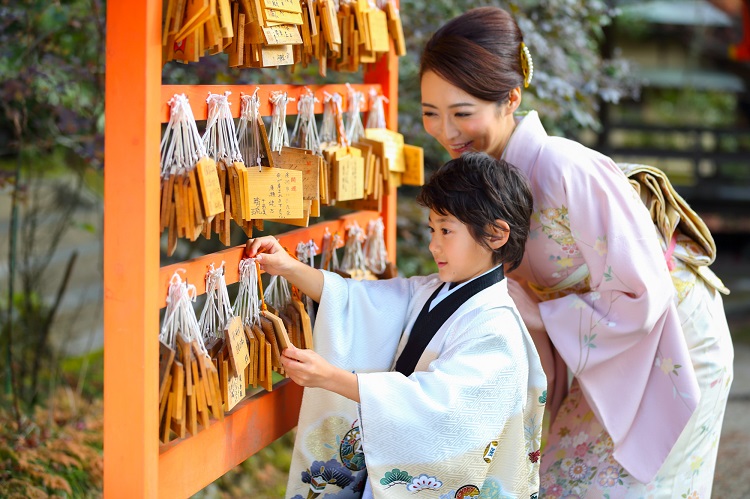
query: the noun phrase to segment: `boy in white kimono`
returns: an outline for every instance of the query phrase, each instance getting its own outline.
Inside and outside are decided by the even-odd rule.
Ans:
[[[535,498],[538,490],[541,427],[546,391],[546,380],[534,345],[508,292],[502,269],[513,270],[521,261],[529,228],[532,199],[526,180],[513,166],[482,153],[470,153],[446,163],[422,189],[417,201],[429,209],[430,249],[439,270],[435,275],[372,281],[357,281],[311,267],[291,258],[273,236],[248,240],[247,255],[258,259],[264,271],[282,276],[320,304],[314,330],[314,351],[290,347],[283,352],[282,363],[288,376],[305,388],[286,498],[381,498],[458,499],[468,497],[495,498]]]

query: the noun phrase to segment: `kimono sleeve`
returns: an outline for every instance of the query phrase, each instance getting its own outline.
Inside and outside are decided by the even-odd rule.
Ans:
[[[567,207],[571,234],[587,266],[590,277],[590,291],[566,296],[540,303],[540,311],[550,338],[572,372],[579,380],[589,403],[617,445],[624,439],[638,418],[649,411],[651,400],[644,406],[644,399],[654,393],[654,386],[668,393],[688,394],[689,403],[677,400],[672,410],[681,412],[673,429],[678,435],[683,421],[690,415],[699,395],[687,349],[682,337],[674,299],[674,288],[648,212],[618,167],[603,156],[585,167],[564,169],[561,176],[564,194],[560,204]],[[667,380],[655,377],[659,351],[668,352],[683,371]]]
[[[346,370],[367,371],[389,370],[406,323],[410,298],[415,285],[415,279],[396,278],[373,281],[359,281],[343,278],[337,274],[324,271],[324,286],[313,332],[314,350],[331,363]]]

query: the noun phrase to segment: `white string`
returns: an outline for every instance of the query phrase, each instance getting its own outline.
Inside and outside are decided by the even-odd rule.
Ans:
[[[270,146],[272,151],[280,152],[284,146],[289,146],[289,137],[286,125],[286,106],[289,101],[293,101],[296,99],[288,97],[287,92],[273,91],[269,99],[273,107],[272,113],[271,128],[269,135]]]
[[[344,255],[341,264],[341,268],[345,271],[351,274],[356,270],[365,271],[364,255],[362,249],[362,242],[365,236],[364,232],[355,221],[349,228],[344,249]]]
[[[285,278],[277,275],[273,275],[270,280],[264,291],[264,299],[267,304],[272,306],[277,310],[283,310],[291,301],[291,294],[288,282]]]
[[[321,155],[321,146],[316,124],[314,111],[317,100],[311,91],[307,88],[307,93],[299,96],[297,118],[290,140],[291,147],[297,147],[309,150],[317,155]]]
[[[206,277],[206,300],[199,321],[199,328],[204,342],[207,342],[214,338],[223,338],[225,330],[233,316],[224,273],[224,261],[218,270],[211,264]]]
[[[386,267],[388,258],[384,239],[384,226],[382,217],[368,223],[367,236],[364,247],[365,263],[366,267],[374,273],[379,274],[383,273]]]
[[[345,134],[349,144],[357,141],[364,136],[364,128],[361,119],[360,111],[361,105],[364,101],[364,97],[363,93],[355,90],[348,82],[346,85],[348,89],[348,108],[344,118],[346,123],[345,126]]]
[[[237,129],[237,140],[242,157],[245,159],[247,166],[257,166],[260,172],[262,167],[261,162],[263,154],[259,127],[263,126],[260,117],[260,101],[258,95],[259,88],[257,87],[252,95],[241,95],[241,111],[240,120]]]
[[[321,143],[321,147],[325,148],[328,144],[336,143],[336,130],[333,103],[333,96],[327,92],[324,91],[324,101],[322,121],[319,133],[319,139]]]
[[[384,102],[389,102],[387,98],[383,95],[379,95],[375,89],[371,88],[369,92],[370,96],[370,110],[367,116],[366,129],[375,128],[386,128],[384,106]]]
[[[239,316],[244,324],[251,326],[259,323],[260,307],[260,302],[257,281],[257,270],[254,258],[247,258],[240,261],[239,270],[240,277],[239,282],[239,290],[232,309],[234,315]]]
[[[237,139],[235,128],[228,97],[232,93],[227,91],[223,94],[209,94],[207,98],[208,112],[207,126],[201,141],[209,156],[217,162],[223,161],[227,164],[244,161]]]

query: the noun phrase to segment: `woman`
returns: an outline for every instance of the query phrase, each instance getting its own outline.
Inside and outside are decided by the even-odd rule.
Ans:
[[[534,69],[518,25],[506,11],[493,7],[475,8],[447,23],[426,43],[420,69],[424,128],[454,157],[473,150],[484,151],[519,167],[529,178],[534,198],[531,232],[522,265],[510,275],[509,288],[536,343],[548,378],[547,401],[551,423],[541,466],[541,497],[673,497],[709,497],[722,421],[732,376],[733,350],[720,296],[721,283],[708,269],[715,247],[704,225],[674,192],[656,169],[632,168],[631,181],[612,160],[573,141],[547,135],[535,111],[515,117],[522,98],[521,85],[528,86]],[[653,220],[641,199],[649,202]],[[644,185],[657,188],[636,190]]]

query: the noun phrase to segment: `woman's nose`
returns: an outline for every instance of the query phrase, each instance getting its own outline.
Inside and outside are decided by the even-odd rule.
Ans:
[[[451,118],[449,117],[443,120],[442,126],[444,135],[447,139],[451,139],[455,138],[459,136],[459,130],[454,124]]]

